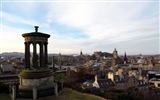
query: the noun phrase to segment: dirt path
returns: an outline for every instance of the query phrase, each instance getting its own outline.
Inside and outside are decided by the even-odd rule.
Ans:
[[[67,100],[66,95],[67,97],[68,92],[67,94],[67,91],[65,91],[65,88],[60,95],[54,98],[56,99],[53,100]]]

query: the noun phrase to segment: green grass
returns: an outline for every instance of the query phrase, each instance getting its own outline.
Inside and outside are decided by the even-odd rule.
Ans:
[[[84,93],[82,93],[68,88],[64,88],[62,93],[58,96],[57,97],[53,96],[48,97],[40,99],[41,100],[108,100],[106,99],[95,95]]]
[[[0,100],[11,100],[11,98],[9,94],[5,93],[0,93]]]
[[[84,93],[79,92],[68,88],[64,88],[63,91],[64,92],[57,97],[53,96],[51,96],[39,99],[37,100],[108,100],[101,97],[95,95]],[[11,98],[9,94],[1,93],[0,94],[0,100],[11,100]]]
[[[79,92],[71,89],[65,88],[64,91],[66,91],[68,93],[66,97],[67,100],[107,100],[103,98],[95,95],[84,93]]]

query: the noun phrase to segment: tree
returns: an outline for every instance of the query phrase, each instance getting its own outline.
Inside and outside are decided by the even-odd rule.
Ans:
[[[64,82],[66,78],[64,73],[55,73],[54,75],[54,79],[57,81],[62,82]]]

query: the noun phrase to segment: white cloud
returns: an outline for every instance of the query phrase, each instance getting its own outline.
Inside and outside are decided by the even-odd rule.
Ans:
[[[49,7],[49,11],[45,11],[49,13],[46,15],[41,14],[41,16],[46,17],[46,19],[42,24],[38,22],[38,18],[36,22],[35,20],[29,19],[31,21],[24,19],[17,15],[11,15],[7,13],[4,14],[6,20],[16,23],[18,19],[18,23],[31,25],[35,25],[36,24],[41,25],[46,28],[46,32],[44,28],[44,32],[51,33],[51,37],[49,40],[49,52],[53,52],[60,53],[58,52],[67,53],[74,53],[79,52],[82,48],[86,53],[91,53],[96,50],[103,50],[110,51],[114,49],[115,47],[119,47],[123,53],[123,49],[128,50],[127,45],[132,45],[137,46],[131,42],[137,39],[144,39],[141,41],[139,41],[139,44],[145,44],[142,41],[148,40],[151,35],[154,39],[158,34],[158,19],[159,21],[158,10],[156,13],[152,12],[147,12],[147,10],[146,9],[149,3],[145,2],[141,3],[137,2],[138,3],[118,2],[82,2],[59,2],[61,3],[54,2],[52,3],[48,2],[50,3],[45,3],[44,5]],[[54,27],[50,27],[52,23],[57,23],[62,25],[67,26],[81,30],[84,35],[85,33],[88,37],[87,39],[83,38],[78,39],[76,38],[65,35],[61,36],[59,34]],[[151,39],[149,45],[151,45],[153,41],[155,46],[156,45],[158,45],[157,40]],[[158,48],[154,47],[151,52],[152,52]],[[122,43],[126,44],[124,48]],[[137,18],[137,14],[140,17],[142,18]],[[146,12],[148,15],[142,14]],[[134,53],[140,52],[138,51],[134,51]],[[27,30],[23,32],[28,32]],[[12,18],[9,16],[13,16]],[[126,41],[128,44],[125,43]],[[159,5],[154,5],[157,6]]]
[[[0,47],[2,51],[0,51],[1,52],[13,52],[11,51],[23,52],[24,50],[24,46],[23,48],[24,44],[24,41],[22,35],[23,33],[28,31],[29,30],[24,30],[24,29],[9,27],[4,25],[2,26],[2,30],[1,37],[2,35],[1,40],[1,47]]]
[[[80,43],[80,42],[75,42],[75,44],[79,45],[83,44],[82,48],[83,47],[86,48],[89,46],[87,45],[92,45],[92,48],[88,48],[93,50],[98,47],[94,45],[103,45],[101,44],[108,46],[108,43],[104,43],[103,41],[109,42],[111,46],[113,44],[111,43],[116,43],[124,41],[132,41],[132,40],[137,38],[141,39],[145,36],[147,39],[150,35],[154,35],[157,36],[158,34],[158,16],[153,16],[151,12],[151,15],[142,17],[142,19],[136,19],[136,16],[142,14],[143,16],[144,11],[148,4],[149,3],[141,3],[57,3],[50,6],[51,10],[49,13],[49,17],[50,22],[54,22],[55,21],[61,24],[68,26],[74,27],[79,29],[89,36],[89,38],[84,41],[78,40],[81,41],[81,44],[77,44]],[[100,51],[103,48],[99,46]]]
[[[25,20],[28,18],[22,18],[16,15],[11,14],[4,12],[2,12],[2,21],[5,20],[9,21],[11,23],[15,23],[22,24],[35,26],[33,25],[39,25],[36,21],[32,20]],[[3,25],[3,22],[2,23]]]

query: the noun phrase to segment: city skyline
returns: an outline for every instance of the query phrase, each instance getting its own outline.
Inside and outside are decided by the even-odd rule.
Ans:
[[[114,48],[118,49],[118,53],[122,55],[125,51],[129,54],[159,54],[159,2],[158,0],[152,1],[154,0],[133,1],[131,0],[122,2],[121,0],[112,1],[104,2],[106,1],[99,2],[95,0],[87,0],[88,2],[79,2],[79,0],[74,0],[66,2],[61,0],[52,2],[49,0],[45,2],[38,0],[30,0],[32,1],[24,0],[1,0],[1,36],[0,53],[5,52],[24,52],[24,47],[22,35],[23,33],[34,32],[34,26],[37,25],[39,26],[39,32],[49,33],[52,37],[49,39],[48,52],[51,53],[74,54],[74,53],[78,54],[82,50],[86,54],[91,54],[95,51],[113,52]]]

